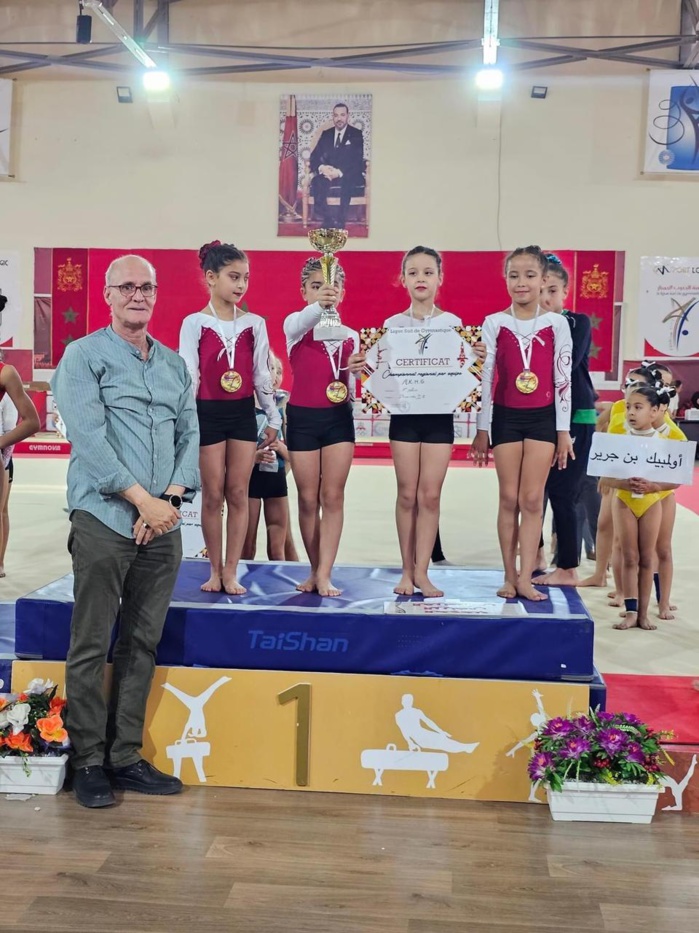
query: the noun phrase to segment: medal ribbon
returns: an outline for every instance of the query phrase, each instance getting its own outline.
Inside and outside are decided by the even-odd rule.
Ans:
[[[337,360],[335,360],[334,354],[335,350],[331,351],[329,347],[330,341],[323,341],[330,363],[333,375],[334,381],[339,381],[339,379],[341,368],[341,360],[343,345],[344,341],[340,341],[337,348]]]
[[[537,339],[542,343],[541,338],[537,338],[536,331],[536,321],[541,310],[540,306],[537,306],[537,310],[533,320],[533,329],[529,343],[525,350],[524,343],[525,338],[522,334],[519,328],[519,322],[515,314],[513,305],[510,311],[515,327],[514,329],[521,355],[525,374],[531,372],[531,361],[533,350],[534,340]]]
[[[223,347],[217,357],[218,361],[225,352],[227,357],[229,370],[234,370],[234,364],[236,348],[237,332],[237,315],[238,309],[234,305],[233,332],[233,336],[231,340],[227,340],[220,320],[211,301],[208,306],[216,323],[216,330],[222,342]]]

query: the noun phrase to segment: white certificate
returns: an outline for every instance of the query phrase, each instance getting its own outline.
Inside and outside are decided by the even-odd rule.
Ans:
[[[587,471],[588,475],[621,479],[637,477],[656,482],[690,486],[693,482],[696,442],[667,440],[656,437],[645,437],[634,435],[611,434],[597,432],[593,436]]]
[[[479,380],[473,371],[476,358],[470,345],[456,327],[422,328],[417,326],[386,330],[367,352],[365,373],[369,373],[362,386],[363,398],[367,400],[367,391],[392,414],[435,414],[452,413],[479,386]]]

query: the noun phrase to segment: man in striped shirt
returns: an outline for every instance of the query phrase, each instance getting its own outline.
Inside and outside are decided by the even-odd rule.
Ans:
[[[79,803],[90,808],[114,804],[113,786],[150,794],[174,794],[183,788],[179,780],[158,771],[141,757],[145,708],[154,669],[155,656],[181,560],[180,505],[199,489],[197,416],[190,378],[182,358],[147,334],[157,295],[156,272],[149,262],[131,254],[115,260],[107,271],[104,297],[111,310],[111,325],[68,345],[51,384],[71,445],[67,492],[71,523],[68,546],[73,562],[75,598],[66,671],[67,723],[73,749],[73,788]],[[113,678],[108,702],[103,694],[104,670],[112,629],[119,615],[119,632],[113,651]]]

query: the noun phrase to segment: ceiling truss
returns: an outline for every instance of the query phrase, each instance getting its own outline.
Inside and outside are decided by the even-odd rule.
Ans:
[[[145,15],[145,0],[134,0],[132,34],[148,53],[156,56],[185,55],[203,59],[201,64],[177,69],[180,76],[231,75],[319,68],[330,69],[370,70],[422,76],[449,76],[463,73],[465,64],[417,63],[414,58],[439,54],[468,51],[482,48],[482,37],[418,45],[388,46],[345,54],[320,55],[310,49],[281,49],[179,42],[170,42],[170,6],[182,0],[157,0],[157,7],[148,20]],[[510,64],[508,70],[519,71],[544,68],[592,59],[619,62],[651,68],[679,69],[696,68],[699,64],[699,0],[682,0],[681,34],[606,48],[570,46],[545,38],[499,38],[500,48],[542,53],[536,59]],[[134,72],[134,62],[120,44],[96,44],[80,51],[61,55],[23,51],[21,45],[30,43],[0,43],[0,61],[8,62],[0,67],[0,77],[48,67],[70,67],[101,73],[124,74]],[[677,60],[652,57],[653,50],[678,48]],[[103,0],[104,6],[111,11],[117,6],[117,0]],[[616,36],[595,36],[589,40],[614,40]],[[44,42],[31,45],[56,45],[61,43]],[[218,64],[207,64],[205,60],[218,59]],[[108,57],[118,57],[118,61],[102,61]]]

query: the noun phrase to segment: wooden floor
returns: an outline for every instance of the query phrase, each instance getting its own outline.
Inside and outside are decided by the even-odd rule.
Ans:
[[[110,810],[86,811],[67,794],[21,801],[0,799],[1,898],[0,930],[105,933],[224,931],[251,933],[515,933],[530,931],[633,933],[696,933],[699,911],[699,818],[660,812],[651,826],[552,823],[546,806],[206,788],[192,788],[175,798],[150,798],[129,794]]]

